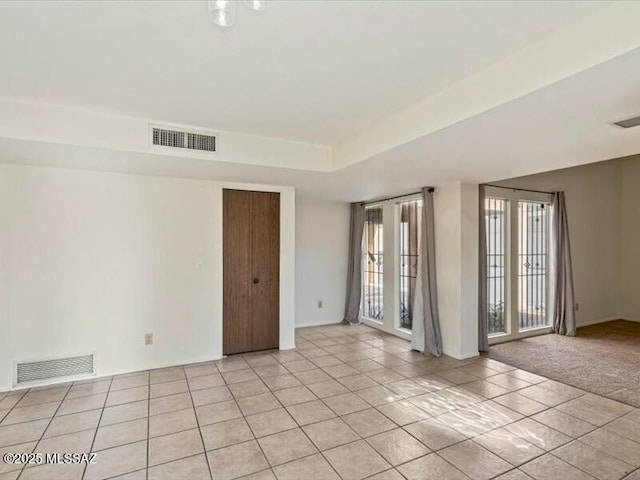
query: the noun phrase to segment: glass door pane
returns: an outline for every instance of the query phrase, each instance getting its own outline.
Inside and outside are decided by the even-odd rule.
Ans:
[[[399,310],[399,324],[400,328],[412,330],[413,308],[416,285],[418,262],[418,240],[420,224],[420,220],[422,215],[422,200],[416,200],[412,201],[399,203],[399,214],[400,218],[399,229]]]
[[[544,203],[527,201],[519,201],[518,222],[518,306],[519,330],[549,326],[547,311],[547,273],[549,238],[549,205]]]
[[[362,315],[368,318],[381,321],[383,318],[383,258],[384,254],[383,241],[383,210],[382,206],[375,206],[366,208],[365,215],[365,225],[364,230],[362,268],[363,272],[362,285]]]
[[[493,198],[485,198],[485,223],[487,242],[487,307],[488,329],[489,336],[509,333],[506,318],[506,258],[507,212],[508,200]]]

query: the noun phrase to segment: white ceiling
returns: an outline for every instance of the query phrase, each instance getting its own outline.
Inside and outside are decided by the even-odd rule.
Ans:
[[[606,2],[506,1],[463,2],[389,1],[274,1],[265,12],[255,12],[239,4],[236,26],[223,30],[208,21],[205,1],[121,1],[21,2],[1,1],[0,8],[0,96],[92,108],[157,120],[298,140],[309,143],[332,144],[359,133],[381,119],[548,35],[553,31],[601,7]]]
[[[640,128],[623,129],[612,125],[613,121],[640,114],[640,49],[511,102],[371,159],[334,172],[315,172],[144,154],[27,141],[0,139],[0,156],[12,163],[63,167],[229,181],[294,185],[301,195],[341,201],[369,200],[385,196],[413,192],[426,185],[437,185],[448,181],[487,182],[640,153]]]

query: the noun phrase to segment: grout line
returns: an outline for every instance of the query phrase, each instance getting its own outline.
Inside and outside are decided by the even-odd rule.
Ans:
[[[104,412],[106,403],[108,398],[108,392],[105,396],[105,398],[104,403],[102,408],[100,414],[95,430],[91,445],[88,452],[92,453],[93,451],[93,446],[94,446],[98,431],[100,427],[100,423]],[[83,472],[81,479],[85,477],[88,466],[88,464],[85,464],[83,471]],[[110,382],[109,388],[111,386]],[[110,381],[112,382],[113,380]]]
[[[188,379],[186,380],[189,396],[189,398],[191,401],[193,412],[196,422],[196,424],[203,448],[203,453],[207,466],[209,474],[209,478],[212,479],[213,474],[211,468],[207,451],[203,436],[199,418],[198,417],[195,404],[192,396],[190,384]],[[217,366],[214,365],[218,372]]]

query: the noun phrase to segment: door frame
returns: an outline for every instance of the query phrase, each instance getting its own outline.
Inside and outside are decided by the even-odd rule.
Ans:
[[[214,258],[213,273],[215,288],[214,297],[216,302],[213,318],[215,335],[214,344],[214,358],[223,358],[223,353],[223,241],[223,189],[244,190],[280,193],[280,252],[279,303],[280,326],[279,333],[279,348],[283,350],[295,348],[295,191],[294,187],[227,182],[215,182],[213,186],[215,197],[215,209],[213,225],[216,248]]]

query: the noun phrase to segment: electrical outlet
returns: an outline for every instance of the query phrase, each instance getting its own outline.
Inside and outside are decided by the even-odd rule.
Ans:
[[[152,345],[153,343],[153,335],[152,333],[148,333],[144,335],[144,339],[145,345]]]
[[[575,311],[578,311],[579,309],[579,304],[577,301],[575,304]]]
[[[318,307],[319,309],[323,308],[323,302],[324,301],[320,300],[318,302]]]

